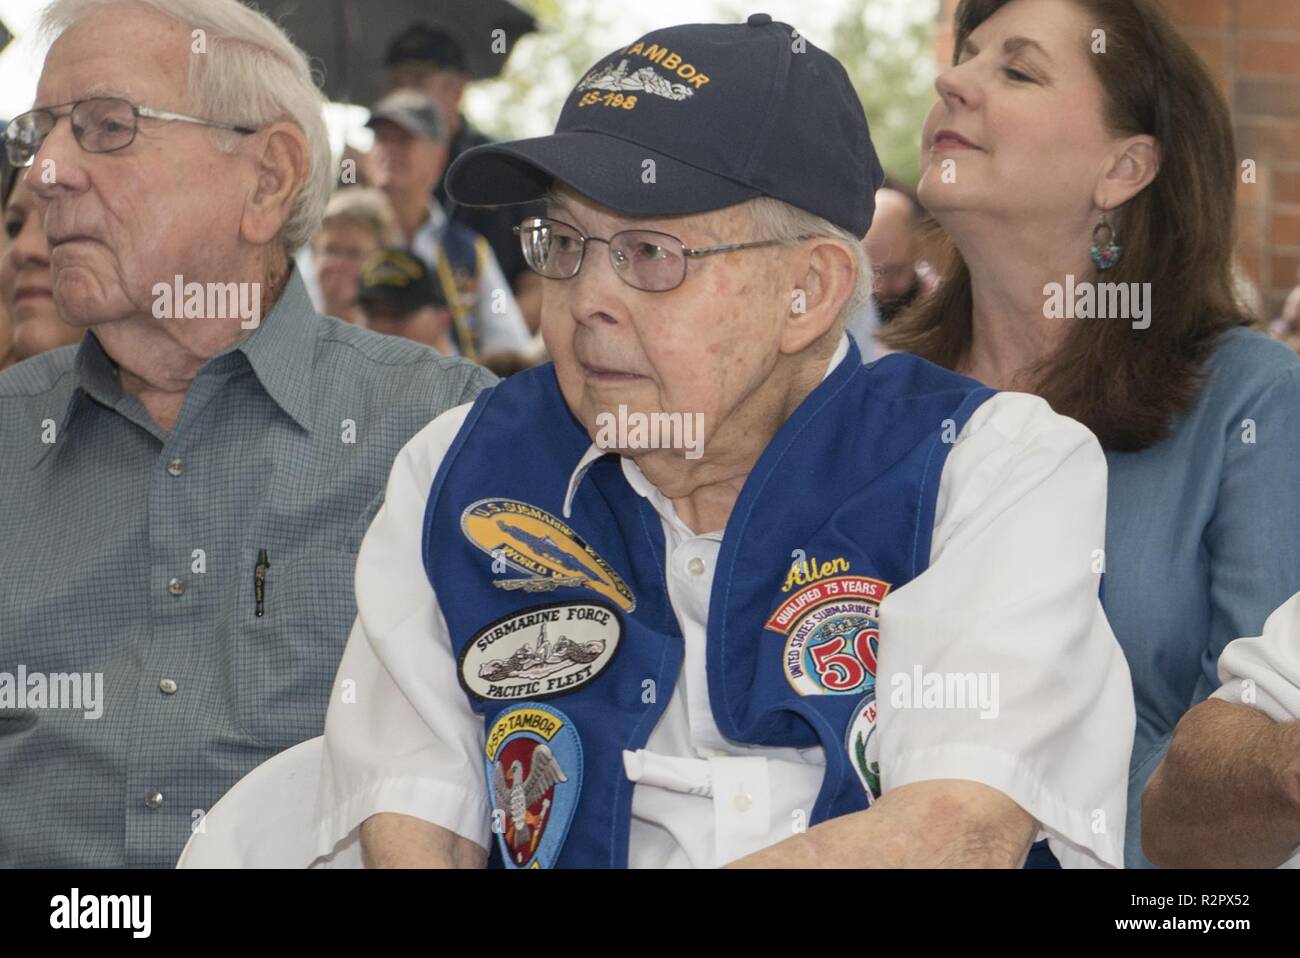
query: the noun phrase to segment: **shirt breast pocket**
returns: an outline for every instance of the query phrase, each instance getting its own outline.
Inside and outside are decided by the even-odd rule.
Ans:
[[[356,556],[344,551],[317,549],[278,556],[270,553],[262,593],[262,614],[258,616],[253,571],[258,560],[256,548],[241,555],[242,567],[248,570],[248,589],[240,589],[238,636],[233,679],[238,722],[244,733],[261,745],[281,750],[322,733],[331,686],[355,615],[353,579]]]

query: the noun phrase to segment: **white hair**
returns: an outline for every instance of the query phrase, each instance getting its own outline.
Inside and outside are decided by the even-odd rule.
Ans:
[[[838,240],[847,248],[857,266],[857,275],[854,287],[840,314],[841,321],[867,301],[872,289],[872,266],[863,244],[848,231],[817,215],[775,198],[763,196],[747,202],[757,237],[792,242],[802,237],[821,237]]]
[[[310,165],[279,235],[288,253],[306,244],[319,225],[334,182],[332,155],[323,116],[324,99],[306,58],[279,26],[261,13],[236,0],[53,0],[42,12],[39,31],[51,42],[84,17],[102,7],[124,4],[147,6],[195,31],[200,30],[206,53],[190,57],[189,94],[195,112],[207,120],[256,128],[284,120],[299,127],[306,138]],[[240,135],[213,129],[214,143],[225,152],[234,151]]]

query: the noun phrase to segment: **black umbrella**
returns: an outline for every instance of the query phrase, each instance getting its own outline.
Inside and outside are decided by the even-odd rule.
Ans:
[[[471,77],[481,79],[497,76],[518,38],[537,29],[534,17],[505,0],[247,0],[282,26],[295,43],[311,57],[313,67],[324,71],[324,93],[332,100],[370,105],[384,92],[384,54],[396,35],[414,23],[424,23],[448,31],[462,43]]]

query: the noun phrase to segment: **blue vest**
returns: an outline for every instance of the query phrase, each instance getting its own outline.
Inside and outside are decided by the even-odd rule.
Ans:
[[[617,454],[597,458],[577,485],[569,518],[563,516],[570,477],[592,440],[567,408],[550,364],[519,374],[480,394],[442,463],[428,497],[422,545],[425,568],[446,618],[462,687],[485,726],[484,766],[500,860],[508,867],[626,867],[633,783],[625,776],[623,752],[644,747],[675,689],[685,649],[665,582],[665,547],[659,515],[627,484]],[[809,824],[866,808],[879,793],[879,769],[873,760],[878,603],[928,567],[939,479],[956,433],[993,390],[911,356],[896,353],[864,367],[853,345],[849,354],[790,416],[755,464],[730,515],[718,555],[707,622],[708,692],[715,723],[728,740],[758,746],[824,748],[826,768]]]

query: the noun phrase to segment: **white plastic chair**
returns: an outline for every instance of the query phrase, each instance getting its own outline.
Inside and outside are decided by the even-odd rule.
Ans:
[[[177,868],[308,868],[315,858],[314,814],[323,750],[323,737],[315,737],[277,754],[245,775],[209,811],[187,843],[177,863]]]

